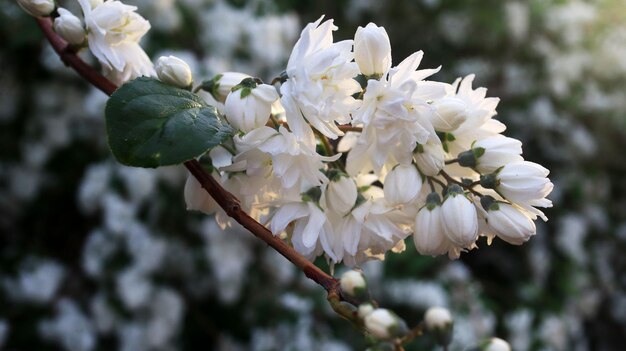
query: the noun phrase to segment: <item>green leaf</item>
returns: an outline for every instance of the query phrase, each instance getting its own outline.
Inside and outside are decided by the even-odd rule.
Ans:
[[[188,91],[164,84],[153,78],[141,77],[125,84],[112,94],[107,103],[105,114],[109,145],[115,157],[120,163],[131,166],[152,168],[162,166],[180,164],[203,154],[210,149],[222,143],[233,135],[233,129],[219,117],[215,108],[207,104],[198,96]]]

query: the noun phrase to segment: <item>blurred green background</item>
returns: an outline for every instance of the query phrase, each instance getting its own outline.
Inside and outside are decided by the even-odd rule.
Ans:
[[[475,72],[477,85],[488,87],[488,95],[501,97],[497,117],[509,127],[504,134],[523,140],[525,159],[546,165],[555,184],[548,223],[538,223],[538,234],[520,248],[497,241],[488,247],[485,241],[457,261],[419,256],[409,244],[406,252],[364,265],[373,293],[383,307],[392,308],[412,325],[420,321],[425,309],[438,304],[451,308],[456,324],[452,350],[461,350],[490,335],[507,339],[515,350],[622,350],[626,342],[626,145],[626,2],[619,0],[578,1],[560,0],[395,0],[296,1],[128,0],[154,26],[143,44],[152,58],[170,52],[190,62],[197,81],[227,70],[243,71],[269,80],[281,72],[303,25],[323,15],[336,20],[336,39],[351,39],[357,27],[372,21],[386,28],[391,39],[394,64],[418,49],[426,52],[422,67],[443,67],[433,79],[447,82]],[[116,164],[106,146],[103,121],[104,96],[62,65],[30,18],[11,0],[2,0],[0,10],[0,349],[13,350],[365,350],[365,338],[328,308],[323,291],[294,270],[289,263],[244,231],[236,228],[222,233],[211,218],[185,210],[182,188],[186,175],[182,167],[150,170],[128,168]],[[432,341],[425,338],[411,345],[407,350],[432,350]],[[76,11],[76,1],[60,1],[61,5]]]

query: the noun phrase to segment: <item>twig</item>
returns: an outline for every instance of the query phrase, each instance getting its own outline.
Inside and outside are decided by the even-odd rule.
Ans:
[[[469,186],[455,179],[443,170],[441,170],[439,174],[443,176],[449,183],[453,183],[456,184],[469,191],[473,194],[480,197],[483,195],[478,192],[476,191],[472,188],[476,185],[473,183],[471,184],[474,184]]]
[[[36,18],[37,23],[46,37],[65,65],[74,69],[79,75],[106,94],[111,95],[117,88],[117,86],[103,76],[91,66],[86,63],[73,51],[68,43],[56,34],[52,28],[52,19],[48,17],[44,18]]]
[[[240,202],[234,195],[226,190],[209,174],[203,168],[197,160],[191,160],[184,163],[185,166],[201,185],[216,201],[227,214],[257,237],[262,240],[286,258],[302,271],[309,278],[324,288],[330,296],[338,297],[343,301],[356,305],[359,303],[342,292],[338,280],[323,271],[305,258],[279,238],[274,236],[271,231],[251,217],[241,209]],[[52,29],[52,20],[48,18],[36,18],[37,23],[46,37],[65,65],[71,67],[83,78],[109,96],[116,90],[117,86],[101,74],[94,68],[86,63],[72,50],[68,43],[58,36]]]
[[[350,125],[338,125],[338,128],[342,131],[346,132],[349,131],[358,132],[362,132],[362,127],[358,127]]]

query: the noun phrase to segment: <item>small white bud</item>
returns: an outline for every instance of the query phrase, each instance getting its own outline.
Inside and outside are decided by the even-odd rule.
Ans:
[[[359,318],[363,319],[367,316],[374,311],[374,307],[369,303],[364,303],[359,305],[357,313],[358,313]]]
[[[164,83],[181,88],[187,88],[191,86],[192,82],[192,74],[189,65],[184,61],[174,56],[161,56],[157,61],[155,68],[158,78]]]
[[[483,351],[511,351],[511,348],[508,342],[502,339],[494,337],[488,340],[483,343],[481,343],[480,350]]]
[[[361,272],[354,270],[350,270],[342,274],[340,281],[340,286],[343,292],[350,296],[357,297],[364,297],[367,293],[367,284],[364,276]]]
[[[354,43],[354,50],[355,60],[362,74],[366,76],[381,76],[389,71],[392,62],[391,55],[391,47],[389,38],[386,31],[383,27],[379,27],[370,22],[365,28],[359,26],[355,34]]]
[[[384,182],[384,193],[385,199],[392,205],[405,204],[414,200],[418,195],[422,186],[422,180],[415,166],[412,164],[407,165],[399,164],[390,172],[387,175]]]
[[[453,320],[450,312],[448,309],[441,307],[431,307],[426,311],[425,316],[425,321],[427,329],[431,330],[448,328],[453,322]]]
[[[385,340],[401,336],[406,333],[407,329],[405,322],[399,318],[396,314],[391,311],[386,309],[378,308],[367,315],[364,319],[365,328],[375,337],[382,340]]]
[[[279,99],[279,95],[274,87],[266,84],[258,84],[254,78],[245,78],[239,85],[235,86],[226,99],[224,112],[227,120],[235,128],[244,132],[249,132],[266,124],[270,117],[272,104]]]
[[[413,238],[416,249],[420,254],[435,256],[444,254],[448,252],[449,243],[443,231],[441,223],[441,209],[440,205],[441,201],[438,193],[431,193],[427,199],[426,205],[419,210],[415,220],[415,230]]]
[[[419,144],[416,151],[414,154],[414,158],[420,171],[427,176],[435,176],[445,167],[445,155],[442,144],[439,138],[435,135],[424,144]]]
[[[549,171],[541,165],[532,162],[524,161],[505,164],[497,174],[497,191],[507,199],[512,202],[541,207],[552,207],[551,201],[544,198],[553,190],[553,183],[547,178]]]
[[[435,112],[431,116],[431,122],[433,126],[437,131],[446,132],[450,132],[456,130],[462,123],[466,121],[468,116],[467,109],[467,105],[463,100],[453,97],[445,97],[434,102],[432,106],[435,108]]]
[[[355,205],[358,195],[356,184],[352,178],[344,176],[339,176],[338,179],[330,179],[325,193],[327,206],[334,211],[342,215],[349,213]]]
[[[32,16],[39,17],[44,16],[48,16],[54,11],[55,7],[55,0],[17,0],[19,6],[26,12]]]
[[[426,328],[435,338],[440,345],[444,346],[449,344],[452,338],[453,320],[450,312],[448,309],[441,307],[431,307],[426,312],[424,317]]]
[[[243,80],[247,78],[251,78],[252,77],[244,73],[234,72],[225,72],[217,75],[210,80],[203,82],[203,90],[208,91],[212,95],[215,100],[219,102],[224,103],[227,97],[230,93],[233,87],[240,84]]]
[[[475,168],[483,174],[493,172],[506,164],[523,160],[521,155],[522,151],[522,143],[518,140],[513,138],[505,137],[501,135],[490,137],[478,141],[472,145],[472,149],[482,151],[476,159],[476,163]]]
[[[521,211],[510,204],[502,203],[493,203],[488,209],[486,218],[488,226],[498,237],[507,242],[514,245],[520,245],[527,241],[532,236],[536,233],[536,225],[530,218]]]
[[[443,230],[449,240],[460,247],[466,248],[472,245],[476,240],[478,236],[478,219],[476,209],[474,205],[465,195],[461,187],[457,185],[454,185],[449,188],[446,198],[441,207],[442,212],[441,217]]]
[[[55,32],[70,44],[78,45],[84,42],[86,34],[82,21],[76,16],[69,11],[63,8],[58,8],[59,17],[55,18],[54,23],[54,28]]]

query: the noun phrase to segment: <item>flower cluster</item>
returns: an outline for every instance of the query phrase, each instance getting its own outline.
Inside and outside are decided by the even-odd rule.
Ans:
[[[354,40],[333,42],[334,21],[321,18],[305,27],[291,54],[286,71],[278,78],[280,95],[269,85],[241,73],[226,72],[203,84],[229,122],[240,131],[231,144],[211,150],[208,156],[214,175],[227,189],[239,196],[245,209],[260,222],[268,224],[271,231],[289,241],[297,251],[311,259],[323,254],[331,261],[355,265],[372,258],[380,258],[388,250],[401,251],[408,236],[412,235],[418,252],[427,255],[447,255],[457,259],[462,251],[475,248],[478,236],[487,236],[489,243],[496,236],[512,244],[520,245],[536,233],[534,219],[547,217],[536,207],[551,207],[551,201],[545,198],[553,188],[546,168],[523,159],[521,141],[501,135],[506,127],[494,118],[499,99],[486,96],[486,88],[472,88],[473,75],[458,79],[452,84],[426,80],[441,69],[418,69],[424,53],[416,52],[392,67],[390,42],[385,30],[372,23],[357,29]],[[225,226],[230,222],[191,176],[185,190],[188,208],[217,214],[218,221]]]
[[[553,187],[543,166],[523,160],[521,142],[501,135],[506,127],[493,118],[499,99],[487,97],[485,88],[472,89],[473,74],[451,84],[426,80],[441,69],[418,69],[424,53],[418,51],[392,67],[391,45],[385,29],[372,23],[357,29],[354,39],[334,42],[333,31],[337,29],[332,20],[323,21],[323,17],[305,27],[290,56],[285,72],[278,78],[280,89],[242,73],[227,72],[201,84],[198,89],[211,93],[211,101],[239,133],[228,143],[212,150],[208,156],[214,176],[241,199],[243,208],[259,221],[268,224],[272,232],[288,240],[297,251],[311,259],[323,254],[331,261],[355,265],[372,258],[381,258],[388,250],[403,251],[405,239],[412,234],[418,253],[429,255],[447,254],[457,259],[462,251],[475,248],[478,237],[482,235],[491,240],[496,236],[512,244],[522,244],[537,232],[534,221],[538,216],[547,219],[537,207],[550,207],[551,203],[546,197]],[[85,23],[65,9],[59,9],[54,29],[72,45],[87,44],[110,78],[118,84],[143,75],[158,76],[164,83],[190,89],[193,81],[189,65],[173,56],[159,58],[155,70],[151,61],[139,45],[139,41],[150,28],[150,24],[135,12],[136,8],[117,1],[79,0]],[[213,213],[218,208],[194,179],[189,178],[185,191],[188,208]],[[223,225],[229,225],[229,220],[220,212],[217,220]],[[45,15],[47,8],[32,13]]]
[[[354,39],[334,42],[333,31],[337,29],[332,20],[323,21],[323,17],[305,27],[290,56],[285,72],[278,78],[280,89],[242,73],[227,72],[202,83],[197,89],[209,92],[211,101],[239,133],[228,143],[212,150],[208,155],[214,176],[228,189],[240,197],[244,209],[290,243],[297,251],[311,259],[323,254],[331,261],[355,265],[372,258],[382,258],[388,250],[403,251],[405,239],[412,234],[417,251],[429,255],[447,254],[457,259],[462,251],[475,248],[479,235],[488,236],[489,242],[496,236],[512,244],[522,244],[537,232],[533,221],[539,216],[546,218],[537,207],[551,207],[551,202],[546,197],[554,187],[547,177],[549,171],[537,164],[523,160],[521,142],[501,135],[506,126],[493,119],[499,99],[486,97],[486,88],[472,89],[473,74],[451,84],[426,80],[441,69],[418,69],[424,53],[416,52],[392,67],[391,45],[386,30],[372,23],[357,29]],[[150,28],[150,23],[134,12],[136,8],[117,1],[79,0],[85,23],[68,11],[60,8],[54,29],[72,45],[87,44],[110,78],[118,84],[143,75],[155,75],[165,83],[191,90],[193,80],[190,66],[174,56],[160,57],[155,67],[138,43]],[[217,210],[216,203],[201,190],[198,182],[190,177],[184,189],[188,207],[211,213]],[[48,15],[51,11],[47,2],[19,2],[32,15]],[[217,220],[224,226],[230,222],[221,212]]]

